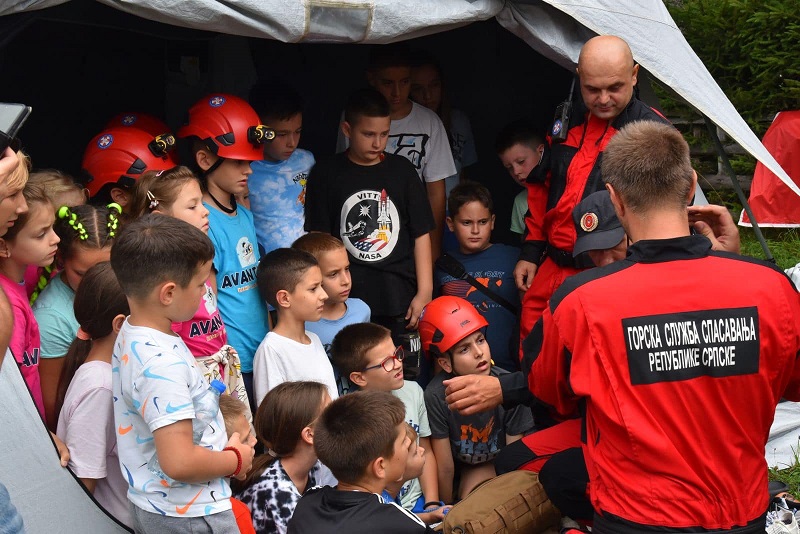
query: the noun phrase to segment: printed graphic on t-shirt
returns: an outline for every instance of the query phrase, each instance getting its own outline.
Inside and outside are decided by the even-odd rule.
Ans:
[[[470,424],[462,424],[460,440],[454,443],[458,459],[463,462],[470,464],[482,463],[493,459],[499,453],[499,433],[494,431],[495,418],[491,417],[483,428],[477,428]]]
[[[255,250],[252,244],[246,236],[242,236],[239,240],[236,247],[237,254],[241,267],[247,267],[256,263]]]
[[[295,175],[292,179],[293,183],[300,185],[302,189],[297,198],[298,203],[303,206],[305,205],[305,200],[306,188],[308,173],[306,172],[302,172]]]
[[[463,157],[463,150],[465,146],[467,141],[467,137],[462,134],[458,132],[451,132],[451,150],[453,157],[455,161],[461,162]]]
[[[354,257],[365,262],[376,262],[385,259],[392,253],[399,239],[399,214],[395,205],[389,197],[385,189],[379,191],[363,190],[355,193],[346,199],[342,206],[340,224],[340,234],[347,250]]]
[[[500,305],[466,281],[453,278],[443,283],[441,290],[442,295],[455,296],[468,300],[481,312],[486,312],[489,308],[500,307]],[[476,281],[496,293],[500,292],[503,281],[504,272],[492,271],[486,271],[472,274]]]
[[[205,292],[202,298],[206,310],[208,314],[212,314],[217,311],[216,297],[213,291],[207,283],[205,286]]]
[[[390,153],[404,157],[414,165],[416,169],[420,169],[426,156],[426,150],[430,136],[426,134],[412,134],[404,133],[402,134],[389,135],[385,152]]]

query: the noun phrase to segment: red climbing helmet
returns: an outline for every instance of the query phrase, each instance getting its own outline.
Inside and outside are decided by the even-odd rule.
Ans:
[[[116,115],[109,120],[105,128],[108,129],[119,127],[132,127],[146,132],[154,136],[171,133],[169,126],[159,118],[150,114],[134,112],[124,112]]]
[[[273,129],[261,124],[258,115],[244,99],[233,95],[217,93],[204,96],[189,109],[189,122],[178,130],[178,138],[196,137],[203,141],[208,149],[220,157],[248,161],[263,160],[263,143],[274,139],[275,133]]]
[[[91,140],[84,153],[82,164],[84,175],[84,184],[88,189],[90,197],[94,197],[105,184],[116,184],[130,188],[145,171],[166,170],[178,165],[178,160],[172,148],[175,143],[172,134],[154,135],[134,127],[118,126],[106,129]]]
[[[453,296],[441,296],[431,301],[424,309],[420,319],[418,329],[423,350],[433,357],[444,354],[464,338],[484,327],[488,326],[486,319],[465,299]]]

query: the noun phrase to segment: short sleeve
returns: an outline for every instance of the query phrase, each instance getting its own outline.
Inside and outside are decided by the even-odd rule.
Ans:
[[[506,412],[504,416],[504,423],[505,433],[511,436],[521,435],[524,434],[532,429],[534,425],[533,417],[529,406],[519,405]]]
[[[328,192],[327,194],[329,174],[328,170],[330,162],[316,163],[311,170],[307,179],[306,186],[306,192],[304,209],[305,213],[304,229],[308,232],[317,231],[328,233],[332,233],[331,222],[328,205]]]
[[[510,230],[515,233],[522,235],[525,231],[525,215],[527,211],[527,190],[522,191],[515,197],[512,210],[510,225]]]
[[[440,388],[427,388],[424,393],[424,397],[430,429],[430,437],[436,439],[449,438],[448,414],[449,410],[444,399],[444,391],[442,390],[440,395]]]
[[[83,478],[101,479],[107,477],[107,458],[108,452],[116,441],[114,426],[113,401],[112,392],[105,388],[99,387],[88,391],[71,410],[63,439],[70,452],[69,466],[78,477]]]
[[[419,180],[413,167],[406,159],[402,161],[403,170],[407,176],[407,192],[408,230],[411,237],[415,239],[432,231],[436,227],[426,189],[424,184]]]
[[[41,357],[46,359],[49,358],[60,358],[65,356],[71,344],[75,337],[77,331],[67,317],[54,308],[46,307],[41,308],[36,308],[33,312],[40,329],[41,345]]]
[[[417,419],[420,427],[418,433],[419,437],[429,437],[431,434],[431,429],[426,404],[424,398],[424,394],[422,389],[418,387],[415,393],[415,402],[418,407]]]
[[[431,113],[431,127],[430,150],[425,161],[422,171],[423,178],[425,182],[435,182],[456,174],[456,170],[448,137],[443,124],[437,115]]]

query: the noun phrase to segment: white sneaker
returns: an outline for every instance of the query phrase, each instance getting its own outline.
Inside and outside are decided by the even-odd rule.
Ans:
[[[769,516],[772,522],[766,529],[766,534],[800,534],[800,527],[794,514],[789,511],[780,511],[776,512],[770,512]]]

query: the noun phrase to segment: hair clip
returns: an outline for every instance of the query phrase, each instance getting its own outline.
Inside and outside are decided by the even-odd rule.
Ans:
[[[273,458],[277,458],[280,456],[270,448],[267,449],[267,454]]]
[[[123,211],[120,205],[116,203],[112,203],[107,205],[108,211],[109,209],[107,225],[108,231],[108,238],[114,238],[116,234],[118,228],[119,222],[118,215]]]
[[[154,209],[159,205],[159,201],[156,198],[149,190],[146,194],[149,201],[149,209],[153,210]]]
[[[59,219],[68,219],[67,223],[78,235],[79,239],[82,241],[88,240],[88,234],[81,222],[77,219],[77,215],[67,206],[62,206],[58,211],[58,215]]]

